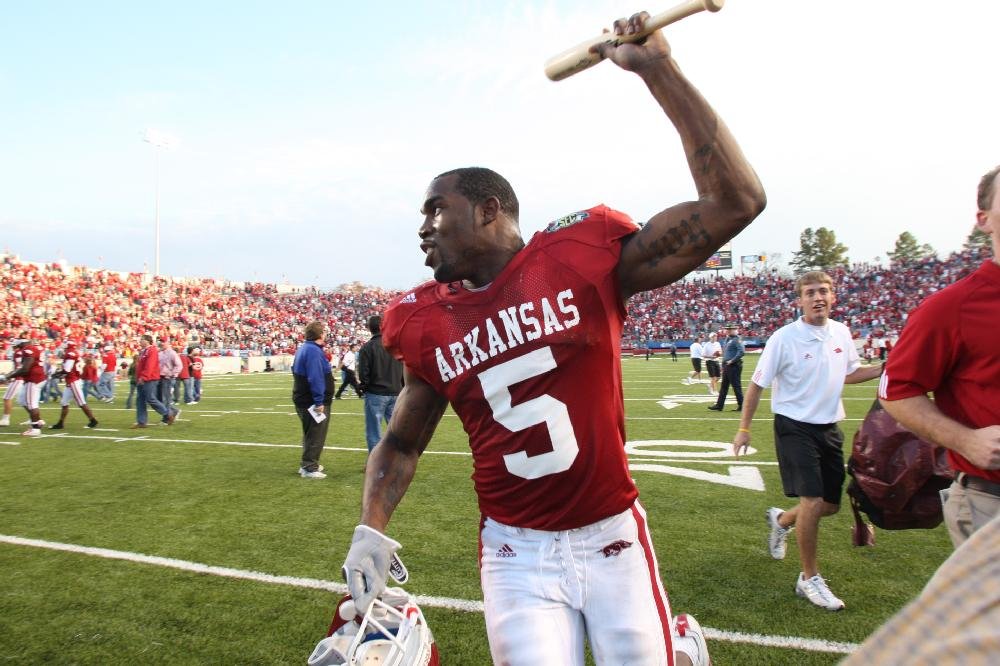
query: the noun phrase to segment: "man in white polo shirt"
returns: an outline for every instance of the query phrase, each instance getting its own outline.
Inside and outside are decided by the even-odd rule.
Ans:
[[[819,519],[839,511],[845,474],[843,450],[843,434],[837,424],[845,415],[841,399],[844,384],[868,381],[881,375],[881,366],[862,366],[849,329],[842,323],[829,319],[835,296],[832,279],[825,272],[815,271],[803,275],[795,282],[802,317],[778,330],[768,341],[746,392],[739,429],[732,443],[736,456],[749,447],[751,423],[764,388],[771,386],[776,451],[785,496],[798,498],[798,505],[786,511],[773,506],[766,511],[769,533],[768,546],[773,559],[784,559],[786,534],[795,527],[801,568],[795,593],[828,610],[841,610],[845,604],[831,592],[818,570],[817,557]]]

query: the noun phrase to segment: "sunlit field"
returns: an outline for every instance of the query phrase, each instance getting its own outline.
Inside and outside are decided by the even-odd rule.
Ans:
[[[361,401],[352,396],[335,402],[323,461],[329,478],[309,481],[297,476],[300,429],[290,401],[291,376],[284,373],[208,377],[201,404],[186,407],[175,425],[130,431],[135,414],[123,408],[126,385],[119,382],[115,404],[94,404],[100,428],[87,431],[83,414],[73,407],[65,429],[32,439],[20,437],[20,425],[0,430],[0,662],[15,664],[302,664],[326,630],[335,602],[344,591],[339,572],[357,518],[366,452]],[[837,614],[816,608],[794,594],[798,551],[792,538],[785,561],[771,560],[766,549],[765,508],[789,505],[781,492],[770,424],[768,392],[753,425],[754,453],[736,462],[727,447],[738,425],[732,396],[725,412],[710,412],[707,386],[681,384],[690,363],[637,357],[623,360],[630,462],[650,519],[663,577],[675,611],[693,613],[707,630],[714,664],[834,664],[918,592],[952,548],[943,527],[928,531],[878,532],[875,548],[852,548],[850,507],[821,523],[820,570],[848,607]],[[448,412],[422,461],[416,479],[389,526],[412,576],[407,589],[419,597],[446,664],[489,664],[476,559],[478,513],[470,479],[471,461],[458,418]],[[845,388],[848,443],[874,398],[875,382]],[[58,406],[51,402],[41,410],[48,424],[56,421]],[[749,379],[756,358],[751,356],[743,375]],[[602,391],[600,383],[580,390]]]

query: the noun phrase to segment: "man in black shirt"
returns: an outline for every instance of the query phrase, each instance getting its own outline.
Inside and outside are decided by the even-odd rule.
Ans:
[[[357,363],[359,378],[365,402],[365,430],[368,450],[371,451],[381,438],[381,423],[383,418],[387,425],[397,398],[402,388],[402,380],[403,370],[401,362],[390,355],[383,346],[381,331],[381,316],[375,315],[368,319],[367,326],[373,337],[360,349]]]

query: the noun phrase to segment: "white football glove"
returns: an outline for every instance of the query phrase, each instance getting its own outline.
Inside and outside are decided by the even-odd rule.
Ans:
[[[355,529],[351,545],[343,566],[342,571],[351,596],[354,600],[359,612],[366,612],[371,603],[384,591],[391,562],[394,558],[395,551],[401,548],[401,544],[367,525],[359,525]]]

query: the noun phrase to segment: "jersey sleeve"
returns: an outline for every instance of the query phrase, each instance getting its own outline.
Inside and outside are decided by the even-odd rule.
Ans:
[[[427,378],[420,369],[419,354],[419,345],[422,328],[419,314],[432,302],[436,282],[427,282],[411,291],[407,292],[390,303],[383,317],[382,328],[382,344],[391,356],[402,362],[409,371],[427,382]]]
[[[603,205],[599,205],[590,209],[574,213],[552,222],[532,240],[547,246],[554,246],[553,251],[561,255],[570,254],[573,265],[580,272],[599,279],[608,273],[609,263],[612,268],[617,263],[621,248],[621,239],[635,233],[639,228],[628,215]],[[568,251],[563,244],[569,242],[576,247]],[[601,255],[607,255],[603,261]]]
[[[935,295],[927,299],[911,313],[897,343],[889,356],[879,390],[879,397],[890,400],[899,400],[933,392],[956,363],[960,338],[959,332],[953,329],[954,323],[958,321],[957,313],[948,300]]]

